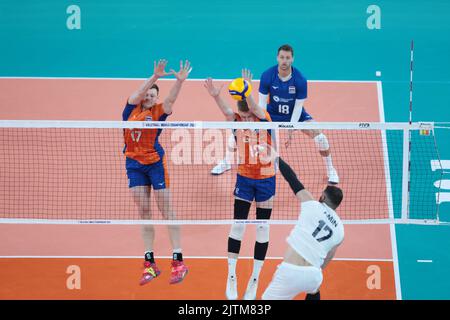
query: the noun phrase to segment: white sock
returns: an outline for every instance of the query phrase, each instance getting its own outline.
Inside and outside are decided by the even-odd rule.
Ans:
[[[251,278],[252,279],[257,279],[258,281],[260,273],[263,265],[264,264],[264,260],[258,260],[254,259],[253,262],[253,272]]]
[[[228,258],[228,277],[232,277],[236,278],[236,269],[237,259],[232,258]]]
[[[233,157],[233,153],[232,153],[227,150],[226,153],[225,158],[222,160],[228,165],[230,165],[232,163]]]
[[[324,159],[327,170],[327,172],[329,172],[334,168],[333,166],[331,154],[325,157],[323,157]]]

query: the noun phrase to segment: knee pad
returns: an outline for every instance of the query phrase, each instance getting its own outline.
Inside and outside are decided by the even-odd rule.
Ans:
[[[241,243],[241,241],[239,240],[234,239],[230,237],[228,239],[228,251],[229,253],[233,253],[238,255],[240,251]]]
[[[251,203],[246,201],[235,199],[234,206],[234,219],[247,219],[248,217],[251,205]]]
[[[259,260],[265,260],[266,254],[268,249],[269,241],[269,237],[270,225],[266,224],[264,225],[258,225],[256,229],[256,241],[254,251],[254,259]]]
[[[256,228],[256,241],[260,243],[265,243],[269,242],[270,226],[269,224],[265,224],[263,225],[258,225]]]
[[[263,219],[267,220],[270,219],[271,213],[272,213],[272,209],[262,208],[256,208],[256,218],[259,219]]]
[[[245,232],[246,226],[245,224],[233,224],[231,227],[231,229],[229,235],[230,238],[240,241],[242,241],[243,236]]]
[[[318,149],[321,151],[325,151],[329,149],[329,145],[327,137],[322,133],[321,133],[315,137],[314,136],[314,140]]]

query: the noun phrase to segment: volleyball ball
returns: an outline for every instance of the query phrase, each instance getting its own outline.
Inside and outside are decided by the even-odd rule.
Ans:
[[[251,94],[252,88],[251,84],[246,80],[242,78],[235,78],[230,84],[228,88],[230,94],[232,98],[238,101],[244,100]]]

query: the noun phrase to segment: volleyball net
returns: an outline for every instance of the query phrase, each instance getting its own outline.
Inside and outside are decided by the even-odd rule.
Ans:
[[[151,122],[91,121],[42,121],[0,120],[0,223],[97,224],[224,224],[233,223],[234,190],[241,157],[238,149],[230,170],[218,176],[211,175],[211,169],[224,157],[230,138],[245,130],[258,133],[268,132],[277,137],[277,152],[294,170],[306,188],[318,199],[327,184],[327,172],[325,163],[313,139],[303,134],[302,130],[319,129],[325,134],[329,142],[333,163],[340,177],[339,187],[343,189],[344,199],[337,212],[346,224],[401,223],[439,224],[439,183],[443,175],[435,140],[436,129],[433,123],[319,123],[201,122]],[[168,218],[161,213],[155,200],[155,191],[151,190],[150,215],[143,217],[129,188],[124,151],[124,130],[131,130],[133,138],[139,140],[142,130],[152,130],[159,134],[159,142],[164,151],[173,215]],[[277,169],[275,159],[276,191],[271,219],[266,223],[277,224],[294,224],[299,217],[300,204]],[[249,223],[255,222],[254,202],[249,217]],[[246,157],[262,157],[261,148]],[[284,146],[290,130],[293,136],[289,147]]]

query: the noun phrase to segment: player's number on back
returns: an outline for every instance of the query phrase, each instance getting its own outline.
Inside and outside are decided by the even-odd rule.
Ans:
[[[285,114],[289,114],[289,105],[285,105],[279,104],[279,113]]]
[[[312,234],[313,237],[319,242],[321,242],[328,239],[332,236],[333,232],[331,228],[327,225],[326,224],[324,220],[320,220],[319,223],[319,225]],[[328,233],[322,236],[323,237],[317,238],[317,237],[322,230],[325,232],[327,232]]]
[[[131,138],[133,141],[134,142],[139,142],[140,138],[142,134],[142,131],[134,130],[132,131],[131,132]]]

